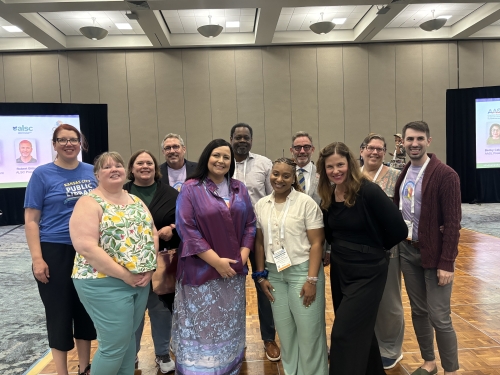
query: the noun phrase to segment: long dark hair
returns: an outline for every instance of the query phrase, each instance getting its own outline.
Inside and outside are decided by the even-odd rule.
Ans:
[[[188,179],[193,179],[197,180],[201,183],[207,177],[209,172],[208,165],[209,160],[213,150],[219,147],[227,146],[229,148],[231,155],[231,162],[229,170],[225,177],[229,179],[233,176],[235,169],[235,163],[234,152],[232,148],[230,143],[223,139],[215,139],[210,142],[205,148],[202,152],[199,158],[198,164],[195,171],[191,175],[186,178]]]

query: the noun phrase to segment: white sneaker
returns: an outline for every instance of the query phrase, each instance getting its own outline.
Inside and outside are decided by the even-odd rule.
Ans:
[[[156,356],[155,360],[158,365],[159,365],[161,373],[166,374],[175,370],[175,364],[174,360],[171,359],[169,355],[166,355],[162,356]]]

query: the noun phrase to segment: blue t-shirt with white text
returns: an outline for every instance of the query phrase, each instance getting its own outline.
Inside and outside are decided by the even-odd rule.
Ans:
[[[93,172],[93,166],[89,164],[80,162],[77,168],[70,170],[62,168],[52,163],[47,164],[40,166],[34,170],[27,187],[25,197],[24,208],[33,208],[41,211],[40,224],[40,241],[45,242],[60,243],[72,245],[69,233],[69,221],[75,205],[77,201],[81,196],[86,195],[97,186],[97,182]]]

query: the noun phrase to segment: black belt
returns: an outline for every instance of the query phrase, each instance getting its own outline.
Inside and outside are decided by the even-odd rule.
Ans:
[[[417,249],[420,249],[419,241],[414,241],[409,239],[405,239],[402,241]]]
[[[352,250],[358,251],[362,253],[376,254],[380,255],[381,253],[385,253],[386,251],[385,249],[372,247],[367,245],[358,244],[338,239],[333,239],[332,244],[333,244]]]

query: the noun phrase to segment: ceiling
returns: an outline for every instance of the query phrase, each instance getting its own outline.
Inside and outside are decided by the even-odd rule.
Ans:
[[[385,4],[380,4],[375,0],[159,0],[137,1],[113,0],[0,0],[0,51],[62,50],[152,48],[177,48],[215,46],[260,46],[306,44],[359,43],[433,40],[500,39],[500,2],[489,2],[468,0],[459,2],[408,0],[390,0]],[[91,25],[101,26],[109,31],[108,37],[98,41],[90,40],[81,35],[78,28]],[[223,32],[218,37],[207,39],[196,32],[197,27],[210,23],[223,25]],[[423,22],[432,18],[434,10],[434,17],[447,17],[445,27],[433,32],[426,32],[417,27]],[[335,22],[335,28],[327,35],[318,35],[309,30],[309,25],[322,19]],[[389,8],[385,14],[376,14],[383,7]],[[129,19],[126,14],[133,12],[137,19]],[[17,32],[10,32],[12,26],[18,27]]]

